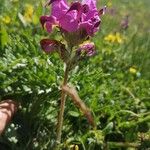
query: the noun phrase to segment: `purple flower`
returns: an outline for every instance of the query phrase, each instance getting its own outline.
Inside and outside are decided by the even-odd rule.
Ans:
[[[44,52],[48,54],[53,52],[57,52],[63,61],[66,62],[68,57],[69,57],[69,54],[65,47],[65,45],[60,42],[61,41],[46,39],[42,39],[40,42],[41,47]]]
[[[80,45],[79,49],[77,51],[77,56],[82,57],[80,58],[87,56],[88,57],[92,56],[96,53],[95,48],[95,47],[94,43],[90,42],[91,43],[87,43]]]
[[[55,49],[59,48],[60,43],[58,41],[54,40],[46,39],[42,39],[40,42],[41,47],[45,53],[50,53],[54,51],[55,51]]]
[[[50,32],[52,31],[52,27],[53,25],[57,25],[60,29],[63,29],[60,31],[64,31],[74,33],[80,31],[86,31],[86,34],[90,36],[94,35],[94,33],[98,31],[101,22],[100,17],[103,13],[104,13],[105,9],[97,10],[96,4],[96,0],[82,0],[82,2],[74,2],[69,5],[66,0],[51,0],[47,2],[47,5],[52,5],[51,11],[51,15],[49,16],[41,16],[40,21],[43,27],[45,27],[48,32]]]

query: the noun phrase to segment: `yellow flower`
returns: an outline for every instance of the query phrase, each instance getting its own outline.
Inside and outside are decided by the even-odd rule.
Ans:
[[[116,39],[115,35],[114,35],[111,33],[105,37],[104,40],[109,42],[114,43]]]
[[[129,70],[130,73],[132,74],[136,74],[137,72],[137,71],[134,67],[130,67]]]
[[[116,32],[118,33],[113,34],[111,33],[104,38],[105,41],[112,43],[117,43],[121,44],[123,41],[123,37],[119,34],[121,33]]]
[[[32,5],[28,4],[26,4],[25,9],[24,16],[24,20],[25,18],[26,22],[32,22],[32,18],[34,10]]]
[[[123,42],[123,38],[121,37],[120,33],[117,32],[116,35],[116,41],[121,44]]]
[[[11,22],[11,18],[8,16],[6,16],[2,18],[2,20],[5,24],[9,24]]]

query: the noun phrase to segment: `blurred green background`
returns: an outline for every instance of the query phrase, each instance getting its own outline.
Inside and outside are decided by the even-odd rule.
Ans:
[[[141,150],[146,150],[150,148],[150,69],[150,18],[150,0],[101,0],[98,4],[99,9],[107,4],[107,12],[102,18],[101,29],[92,40],[94,41],[97,51],[97,55],[80,63],[71,74],[70,82],[75,85],[82,99],[92,111],[97,125],[97,130],[93,130],[80,110],[75,107],[69,97],[67,100],[65,112],[63,131],[63,138],[62,149],[89,150],[125,150],[123,149],[132,150],[138,149]],[[50,35],[43,30],[39,22],[39,16],[49,13],[49,8],[43,8],[45,1],[29,0],[0,0],[0,24],[0,48],[0,100],[8,99],[12,99],[20,103],[21,107],[3,134],[0,138],[0,150],[49,150],[53,149],[56,136],[57,112],[58,114],[60,99],[60,87],[63,77],[63,62],[61,62],[56,54],[50,55],[46,55],[42,52],[39,42],[43,37],[47,37],[59,39],[55,31]]]

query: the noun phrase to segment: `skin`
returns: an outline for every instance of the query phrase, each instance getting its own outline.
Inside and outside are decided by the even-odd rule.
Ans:
[[[8,100],[1,101],[0,104],[0,136],[4,130],[6,126],[10,121],[12,118],[14,114],[17,110],[18,109],[18,105],[17,103],[13,101],[8,99]]]

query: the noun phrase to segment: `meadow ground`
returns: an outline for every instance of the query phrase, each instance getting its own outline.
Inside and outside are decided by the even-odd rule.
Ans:
[[[78,65],[72,72],[70,76],[69,82],[74,85],[77,89],[81,98],[91,110],[97,126],[95,130],[88,124],[87,120],[83,114],[72,102],[70,98],[67,99],[65,111],[62,140],[62,149],[89,150],[113,149],[122,150],[122,149],[133,150],[137,149],[142,150],[146,150],[150,148],[150,58],[150,0],[114,0],[110,1],[102,0],[98,4],[99,8],[107,4],[107,12],[102,18],[101,29],[92,40],[96,46],[97,52],[95,56],[85,60]],[[44,37],[51,37],[60,39],[55,30],[50,36],[42,29],[39,21],[39,17],[49,10],[42,7],[44,1],[26,0],[22,1],[18,0],[0,0],[1,5],[0,8],[1,12],[0,17],[1,24],[0,33],[1,38],[0,47],[0,100],[9,98],[15,100],[21,104],[21,107],[4,133],[0,138],[0,149],[13,150],[51,150],[54,145],[56,137],[57,114],[59,109],[60,97],[60,87],[63,77],[63,62],[60,61],[57,54],[50,55],[46,55],[42,51],[39,42]]]

